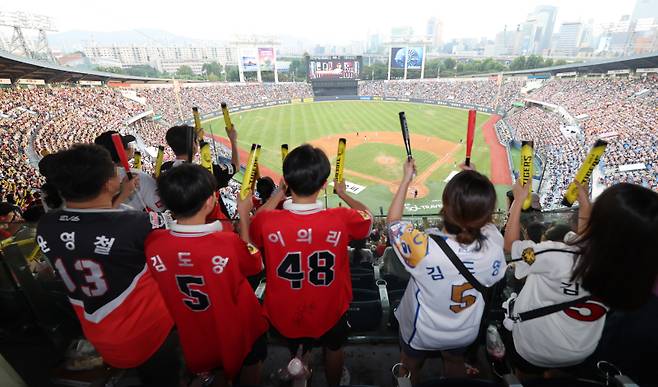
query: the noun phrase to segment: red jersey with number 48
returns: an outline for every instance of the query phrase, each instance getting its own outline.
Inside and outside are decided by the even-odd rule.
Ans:
[[[166,304],[177,326],[187,368],[196,373],[209,371],[216,368],[222,368],[229,379],[233,379],[239,371],[246,356],[251,350],[254,343],[267,329],[268,324],[257,299],[245,277],[262,271],[262,258],[257,249],[248,247],[234,232],[221,232],[220,221],[209,224],[199,225],[172,225],[170,230],[158,230],[152,233],[147,240],[145,249],[150,271],[157,282]]]
[[[259,213],[253,218],[250,229],[251,239],[264,253],[266,265],[266,289],[264,306],[268,317],[275,328],[287,338],[319,338],[335,325],[348,308],[352,298],[351,278],[347,248],[350,240],[365,238],[369,235],[373,219],[369,213],[346,208],[323,209],[321,204],[297,204],[287,201],[284,205],[284,210],[274,210]]]

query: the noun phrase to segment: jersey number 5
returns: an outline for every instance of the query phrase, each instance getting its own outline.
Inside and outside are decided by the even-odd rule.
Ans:
[[[477,297],[473,295],[465,295],[464,293],[469,290],[473,289],[473,286],[467,282],[460,285],[452,285],[451,300],[456,303],[449,306],[450,310],[454,313],[459,313],[466,309],[475,303]]]
[[[312,253],[307,257],[309,270],[308,275],[308,282],[315,286],[328,286],[333,282],[334,276],[334,272],[335,256],[329,251],[316,251]],[[295,252],[286,255],[277,268],[277,274],[279,277],[289,281],[292,289],[301,289],[305,274],[302,270],[301,259],[301,253]]]
[[[210,305],[210,301],[208,295],[202,291],[193,287],[200,286],[205,286],[204,278],[201,276],[188,276],[176,275],[176,281],[180,292],[184,295],[183,302],[189,309],[195,312],[205,311]]]

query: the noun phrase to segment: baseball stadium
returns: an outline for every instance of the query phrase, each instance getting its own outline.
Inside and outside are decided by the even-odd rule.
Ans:
[[[657,386],[658,263],[652,242],[658,234],[658,17],[632,19],[639,38],[634,51],[612,57],[566,55],[564,62],[515,69],[516,53],[491,57],[492,71],[457,73],[479,59],[442,51],[431,38],[394,38],[377,53],[291,54],[274,37],[236,37],[214,62],[208,47],[199,61],[184,60],[167,72],[163,63],[105,67],[139,51],[138,44],[127,48],[92,46],[78,53],[97,67],[71,67],[71,55],[55,56],[48,46],[42,18],[23,25],[0,12],[0,27],[12,27],[12,41],[0,41],[0,386],[386,386]],[[40,31],[35,44],[16,38],[22,28]],[[150,67],[154,74],[131,75],[126,69]],[[639,0],[636,9],[651,8],[656,1]],[[600,40],[613,46],[617,35]],[[541,44],[539,27],[533,43]]]

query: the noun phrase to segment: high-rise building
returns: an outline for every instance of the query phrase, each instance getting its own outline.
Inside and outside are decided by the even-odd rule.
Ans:
[[[400,41],[407,40],[412,38],[414,32],[412,27],[410,26],[402,26],[400,27],[395,27],[391,28],[391,40],[396,41]]]
[[[535,9],[534,16],[537,27],[538,43],[535,47],[534,53],[539,54],[543,54],[551,48],[551,40],[553,35],[557,12],[557,8],[553,6],[543,5],[538,7]]]
[[[443,22],[435,17],[431,17],[427,23],[425,36],[431,42],[431,46],[435,48],[439,48],[442,44],[443,36]]]
[[[643,19],[652,18],[658,21],[658,0],[637,0],[631,17],[631,21],[635,21],[639,19]]]
[[[583,24],[580,22],[566,22],[561,25],[558,39],[555,50],[555,55],[560,56],[566,56],[571,57],[575,56],[578,52],[582,37],[583,31]]]

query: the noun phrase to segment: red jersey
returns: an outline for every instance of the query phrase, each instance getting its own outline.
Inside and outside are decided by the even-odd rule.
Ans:
[[[266,288],[264,305],[266,313],[273,326],[286,338],[318,338],[331,329],[347,310],[352,298],[351,280],[347,248],[350,240],[364,238],[369,235],[373,219],[369,213],[346,208],[323,209],[320,202],[313,204],[297,204],[287,200],[284,204],[284,209],[261,212],[253,218],[250,229],[252,241],[264,252],[266,266]]]
[[[170,230],[159,230],[152,233],[147,240],[145,249],[150,271],[157,282],[166,304],[177,326],[181,344],[188,369],[196,373],[209,371],[216,368],[222,368],[229,379],[233,379],[239,371],[245,358],[255,342],[267,329],[268,325],[259,303],[245,276],[260,273],[263,268],[261,255],[256,248],[250,248],[233,232],[220,232],[222,225],[218,221],[210,224],[198,225],[172,225]]]
[[[79,210],[65,209],[46,213],[39,222],[36,240],[42,251],[53,263],[68,291],[68,297],[81,324],[85,337],[92,343],[108,364],[118,368],[133,368],[142,364],[157,351],[173,328],[173,321],[166,307],[157,285],[147,268],[144,250],[144,242],[154,226],[155,218],[140,211],[127,211],[120,209],[95,209]]]

